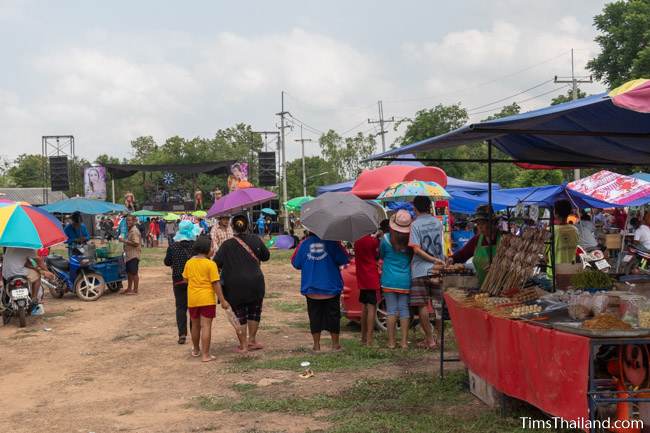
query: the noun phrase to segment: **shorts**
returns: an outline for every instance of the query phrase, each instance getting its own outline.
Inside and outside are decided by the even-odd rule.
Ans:
[[[40,273],[33,269],[29,268],[28,267],[26,277],[30,283],[34,284],[35,282],[40,281]]]
[[[139,270],[139,259],[137,258],[133,258],[129,260],[125,263],[125,265],[126,273],[132,275],[137,275]]]
[[[430,276],[426,276],[424,277],[419,277],[411,279],[411,288],[409,305],[413,307],[418,307],[428,305],[429,301],[431,301],[433,306],[436,311],[441,311],[442,291],[440,283],[433,283]]]
[[[201,317],[210,318],[215,318],[216,314],[216,305],[205,305],[207,306],[190,307],[189,312],[190,318],[195,320]]]
[[[262,309],[263,299],[260,299],[259,301],[243,304],[236,306],[231,306],[233,312],[239,321],[240,324],[243,325],[250,321],[260,322]]]
[[[332,298],[322,299],[314,299],[307,297],[307,305],[310,324],[310,330],[312,334],[320,333],[324,330],[334,334],[340,334],[340,321],[341,317],[340,304],[340,294]]]
[[[377,305],[378,301],[378,291],[374,290],[367,290],[361,289],[359,293],[359,303],[364,304]]]
[[[407,319],[410,317],[409,302],[409,293],[405,293],[389,292],[385,291],[383,294],[386,305],[386,312],[388,316],[394,316],[399,315],[399,319]]]

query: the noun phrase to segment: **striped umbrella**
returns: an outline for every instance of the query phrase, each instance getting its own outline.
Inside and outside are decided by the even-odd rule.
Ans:
[[[64,242],[67,238],[62,229],[61,224],[55,217],[46,211],[29,205],[4,200],[0,202],[0,246],[7,247],[38,249],[55,245]]]

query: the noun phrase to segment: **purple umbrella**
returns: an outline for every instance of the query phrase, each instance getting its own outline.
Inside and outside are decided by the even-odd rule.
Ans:
[[[277,236],[274,246],[279,249],[290,249],[294,247],[294,242],[295,242],[293,237],[289,235],[279,235],[281,236]]]
[[[239,212],[251,207],[268,201],[276,198],[278,196],[274,193],[260,188],[247,188],[243,189],[239,189],[224,196],[215,202],[206,215],[209,217]]]

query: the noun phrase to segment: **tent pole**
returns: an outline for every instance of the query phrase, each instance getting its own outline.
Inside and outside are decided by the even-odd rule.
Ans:
[[[493,257],[492,250],[493,228],[494,225],[493,222],[494,217],[493,212],[493,201],[492,192],[493,184],[492,161],[492,146],[493,148],[492,140],[488,140],[488,202],[489,210],[488,241],[489,263],[492,264]]]
[[[554,293],[557,289],[556,270],[555,244],[556,233],[555,232],[555,215],[554,211],[555,209],[553,204],[550,209],[550,220],[549,222],[551,235],[550,252],[551,265],[552,285],[552,290]]]
[[[113,176],[111,174],[111,180],[112,198],[112,203],[114,204],[116,203],[115,198],[115,181]]]

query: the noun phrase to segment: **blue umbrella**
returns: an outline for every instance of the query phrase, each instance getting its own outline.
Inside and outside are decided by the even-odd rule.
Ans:
[[[69,213],[80,212],[86,214],[102,214],[114,212],[121,212],[126,211],[125,205],[115,204],[104,201],[77,197],[63,200],[43,206],[41,208],[51,213]]]
[[[265,214],[275,216],[276,214],[276,213],[273,209],[269,208],[264,208],[260,210],[262,211],[261,212]]]

